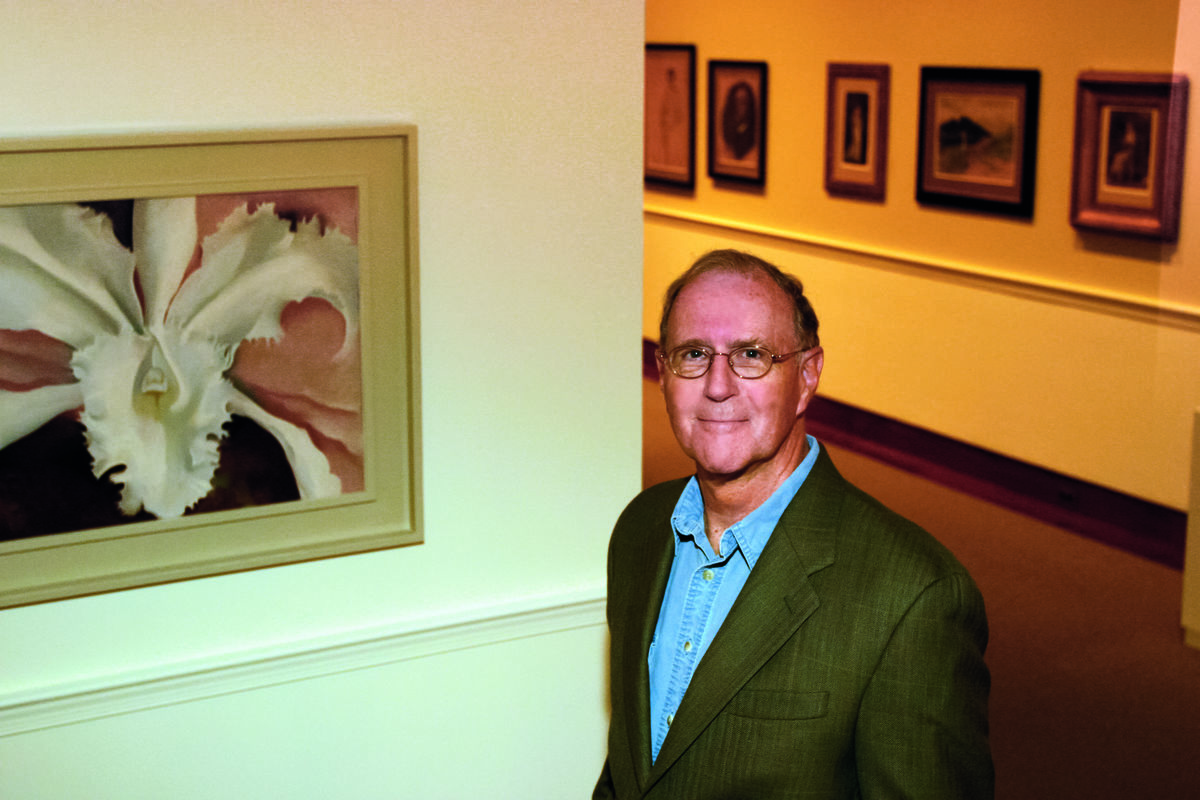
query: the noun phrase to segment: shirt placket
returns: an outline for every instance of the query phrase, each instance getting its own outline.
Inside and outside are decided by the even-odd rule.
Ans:
[[[663,717],[657,727],[655,754],[664,740],[698,663],[713,608],[724,575],[723,562],[703,563],[694,570],[690,578],[677,635],[673,641],[672,667],[663,708]]]

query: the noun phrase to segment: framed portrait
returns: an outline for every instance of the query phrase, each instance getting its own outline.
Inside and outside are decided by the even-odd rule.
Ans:
[[[114,135],[0,142],[0,435],[0,607],[16,605],[421,542],[417,321],[415,128],[399,124],[342,128]]]
[[[1037,70],[931,67],[922,67],[921,76],[916,198],[919,203],[993,213],[1029,219],[1034,210],[1040,76]]]
[[[886,196],[886,183],[890,72],[889,65],[830,63],[827,69],[825,188],[830,195],[883,202]]]
[[[646,183],[693,190],[695,182],[695,93],[696,49],[694,45],[648,43],[646,47],[644,130],[644,174]]]
[[[1077,82],[1071,213],[1071,224],[1079,229],[1132,235],[1164,241],[1176,241],[1179,229],[1189,83],[1186,75],[1108,72],[1083,72]]]
[[[709,120],[708,125],[708,174],[714,178],[761,186],[765,183],[766,169],[768,67],[766,62],[709,60],[708,91]]]

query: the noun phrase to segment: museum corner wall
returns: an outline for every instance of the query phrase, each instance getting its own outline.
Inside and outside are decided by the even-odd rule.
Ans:
[[[55,0],[8,11],[0,33],[0,66],[10,79],[0,101],[0,137],[19,137],[135,130],[302,126],[396,120],[417,125],[422,436],[425,542],[416,546],[0,611],[0,793],[7,799],[277,797],[568,797],[588,794],[603,757],[606,725],[603,606],[606,544],[611,522],[640,485],[640,373],[635,360],[641,290],[641,64],[645,7],[637,0],[551,4],[519,2],[197,2],[120,5]],[[585,368],[572,362],[570,353],[587,353]]]
[[[698,178],[695,192],[645,191],[646,336],[655,338],[658,304],[668,280],[698,254],[713,246],[749,247],[797,272],[806,281],[821,319],[826,358],[821,391],[831,398],[1181,511],[1187,506],[1192,410],[1200,404],[1200,67],[1196,65],[1195,0],[1140,3],[1135,14],[1121,0],[957,3],[802,2],[753,4],[734,13],[696,0],[648,0],[647,41],[696,44],[698,59]],[[1080,235],[1069,223],[1076,78],[1084,70],[1187,72],[1192,82],[1180,240],[1175,244],[1145,242],[1112,235]],[[1038,69],[1041,73],[1041,106],[1034,217],[1029,221],[918,205],[914,197],[921,66],[963,66]],[[891,68],[890,138],[886,201],[878,203],[831,197],[823,188],[826,69],[829,62],[887,63]],[[705,174],[706,66],[710,59],[764,60],[769,63],[766,184],[760,191],[716,183]]]

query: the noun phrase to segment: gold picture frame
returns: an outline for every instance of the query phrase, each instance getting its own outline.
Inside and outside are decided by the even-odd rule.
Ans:
[[[890,86],[890,66],[885,64],[828,63],[827,70],[825,189],[832,196],[883,202],[886,197]]]
[[[8,469],[43,476],[44,492],[0,500],[0,608],[422,542],[418,321],[416,128],[400,122],[296,129],[114,134],[0,141],[0,294],[23,299],[0,308],[0,405],[11,421],[20,411],[32,420],[27,436],[12,421],[3,425],[0,454],[44,430],[46,415],[79,432],[66,445],[90,473],[82,481],[45,446],[27,448]],[[89,481],[117,498],[123,515],[117,524],[28,530],[20,523],[45,508],[83,506],[81,487]],[[61,413],[45,410],[21,381],[40,371],[60,374],[35,388],[85,398]],[[31,338],[54,345],[65,365],[17,368],[12,351]],[[201,412],[171,416],[184,398],[213,394],[225,420],[213,423]],[[266,430],[247,451],[233,448],[232,421],[246,418]],[[148,355],[130,357],[132,381],[121,371],[125,350],[96,342],[150,342]],[[218,354],[216,367],[184,350],[198,339]],[[259,495],[261,473],[283,478],[280,495]],[[257,457],[231,455],[256,449],[265,441],[267,472],[257,472]],[[129,448],[129,429],[145,432],[145,442]],[[178,498],[181,475],[200,483]],[[198,479],[187,472],[207,459],[214,463]],[[115,424],[126,402],[133,427]],[[207,229],[204,209],[221,208]]]
[[[1178,240],[1185,150],[1189,79],[1183,74],[1086,71],[1078,75],[1076,95],[1076,118],[1071,205],[1071,224],[1082,231],[1121,234],[1168,242]]]

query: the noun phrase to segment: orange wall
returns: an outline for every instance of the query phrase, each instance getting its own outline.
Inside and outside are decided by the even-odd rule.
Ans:
[[[753,248],[799,274],[809,286],[822,321],[827,357],[822,389],[826,395],[1015,457],[1180,509],[1186,508],[1192,409],[1200,404],[1200,225],[1196,225],[1197,180],[1185,185],[1182,236],[1174,246],[1110,236],[1081,236],[1068,224],[1076,76],[1084,69],[1164,71],[1189,67],[1180,3],[1070,0],[962,3],[760,2],[733,11],[697,0],[650,0],[647,4],[647,41],[695,43],[698,53],[698,180],[694,194],[646,190],[644,335],[655,336],[660,294],[671,277],[708,246]],[[914,199],[919,71],[923,65],[1035,68],[1041,71],[1042,88],[1035,216],[1030,222],[919,206]],[[823,191],[825,72],[828,61],[886,62],[892,69],[888,193],[882,204],[833,198]],[[762,191],[718,187],[705,174],[706,66],[709,59],[749,59],[769,62],[767,181]],[[1200,174],[1195,121],[1187,153],[1194,175]]]

